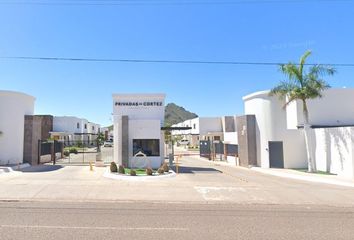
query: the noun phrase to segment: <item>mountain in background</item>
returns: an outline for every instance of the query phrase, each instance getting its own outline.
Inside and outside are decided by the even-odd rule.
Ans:
[[[184,108],[173,103],[169,103],[165,108],[165,126],[170,126],[174,124],[198,117],[198,115],[194,113],[188,111],[184,109]],[[109,126],[108,127],[110,131],[113,130],[113,125]]]
[[[186,120],[191,119],[198,117],[198,115],[194,113],[188,111],[184,109],[184,108],[173,103],[169,103],[165,108],[165,126],[170,126],[177,123],[182,122]]]

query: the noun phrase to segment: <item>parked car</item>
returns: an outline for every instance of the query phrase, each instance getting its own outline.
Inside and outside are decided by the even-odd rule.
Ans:
[[[179,145],[189,145],[189,140],[185,139],[183,139],[179,141]]]
[[[105,147],[113,147],[113,141],[105,141],[103,145]]]

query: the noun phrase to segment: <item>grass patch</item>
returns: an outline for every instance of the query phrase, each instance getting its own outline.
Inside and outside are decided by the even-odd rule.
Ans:
[[[330,173],[323,171],[319,171],[315,172],[310,173],[312,174],[327,175],[338,175],[336,174]],[[291,170],[295,170],[300,172],[309,173],[307,168],[302,168],[304,169],[293,169]]]
[[[146,175],[146,170],[144,169],[133,169],[135,170],[137,175]],[[130,173],[131,169],[127,168],[125,168],[125,173],[126,175],[130,175]]]

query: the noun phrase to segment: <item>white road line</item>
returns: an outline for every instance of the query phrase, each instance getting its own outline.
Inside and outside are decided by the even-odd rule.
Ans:
[[[190,229],[188,228],[172,228],[174,227],[168,228],[164,228],[144,227],[94,227],[74,226],[58,226],[34,225],[0,225],[0,228],[19,228],[40,229],[67,229],[88,230],[127,230],[154,231],[187,231]]]
[[[244,193],[247,191],[242,187],[203,187],[197,186],[193,188],[202,195],[203,199],[207,201],[221,201],[225,200],[230,199],[230,193],[235,192],[239,192]]]

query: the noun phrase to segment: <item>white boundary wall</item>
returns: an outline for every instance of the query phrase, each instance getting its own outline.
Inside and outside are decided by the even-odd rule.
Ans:
[[[23,163],[24,135],[24,119],[25,115],[33,115],[34,111],[34,106],[35,98],[29,95],[22,93],[18,92],[6,91],[0,91],[0,130],[3,134],[0,134],[0,164],[14,164]]]
[[[321,171],[329,172],[345,178],[354,178],[354,157],[353,153],[354,143],[354,127],[339,127],[337,128],[326,128],[314,129],[315,140],[314,140],[313,144],[315,151],[317,169]]]

